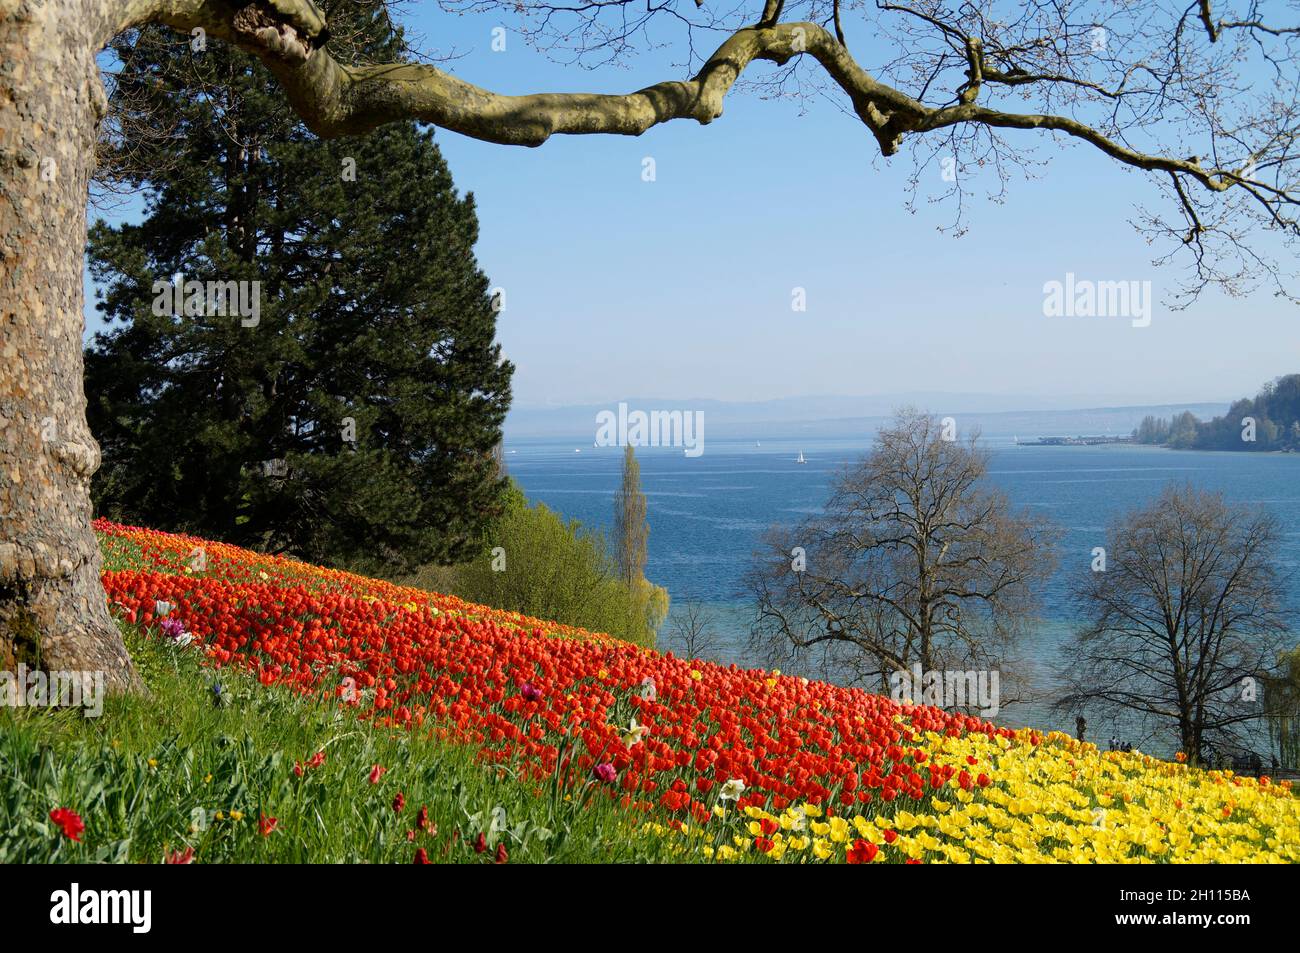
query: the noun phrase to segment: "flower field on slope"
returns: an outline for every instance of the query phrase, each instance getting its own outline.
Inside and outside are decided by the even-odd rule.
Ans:
[[[466,603],[460,600],[192,538],[102,523],[97,523],[106,557],[105,585],[114,614],[166,637],[192,639],[211,664],[248,670],[261,681],[329,697],[381,728],[404,727],[470,746],[485,760],[532,776],[607,787],[630,811],[632,833],[664,838],[684,859],[870,862],[1068,861],[1289,862],[1300,860],[1300,804],[1287,785],[1194,769],[1133,754],[1103,753],[1062,735],[1011,730],[933,708],[899,704],[866,692],[769,672],[678,660],[581,630]]]

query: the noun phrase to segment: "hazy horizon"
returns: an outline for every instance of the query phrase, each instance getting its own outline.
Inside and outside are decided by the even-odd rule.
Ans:
[[[868,405],[890,400],[900,406],[910,403],[917,406],[933,400],[947,401],[971,398],[1006,404],[1005,410],[980,410],[987,413],[1134,408],[1154,408],[1191,405],[1227,404],[1244,397],[1255,397],[1255,392],[1240,394],[1157,401],[1129,400],[1112,400],[1083,396],[1007,395],[994,392],[936,392],[861,393],[857,394],[807,393],[755,399],[731,399],[693,394],[685,396],[669,396],[661,393],[615,396],[602,399],[552,403],[514,400],[512,407],[516,409],[536,411],[616,407],[619,402],[662,407],[707,404],[747,407],[802,402],[833,401],[845,402],[860,401]]]
[[[832,396],[785,398],[763,401],[720,401],[708,399],[620,398],[605,402],[552,406],[511,406],[503,428],[505,442],[548,440],[586,444],[598,433],[598,414],[617,414],[621,403],[630,411],[679,411],[700,415],[705,440],[839,440],[875,431],[901,407],[914,406],[938,416],[954,415],[960,432],[978,431],[986,438],[1098,435],[1123,436],[1134,430],[1146,415],[1170,418],[1187,409],[1204,421],[1227,412],[1229,401],[1199,401],[1109,406],[1050,406],[1051,399],[1036,408],[1017,404],[1017,399],[983,395],[945,395],[916,393],[853,398]]]

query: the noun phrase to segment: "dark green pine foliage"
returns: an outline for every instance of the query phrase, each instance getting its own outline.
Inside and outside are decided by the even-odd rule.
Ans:
[[[97,512],[113,518],[361,569],[396,571],[429,562],[450,562],[472,554],[488,519],[501,509],[505,484],[492,458],[508,403],[512,369],[494,342],[496,311],[473,252],[478,226],[472,196],[459,197],[430,132],[400,123],[356,139],[318,141],[294,118],[270,75],[247,55],[217,42],[197,54],[184,38],[149,28],[118,41],[122,70],[113,93],[127,159],[146,202],[143,223],[92,227],[88,258],[110,329],[95,336],[86,353],[89,420],[105,460],[93,484]],[[155,281],[260,281],[262,298],[257,325],[242,317],[155,315]],[[386,60],[400,55],[400,36],[373,10],[342,29],[358,60]],[[150,133],[125,142],[132,122]]]

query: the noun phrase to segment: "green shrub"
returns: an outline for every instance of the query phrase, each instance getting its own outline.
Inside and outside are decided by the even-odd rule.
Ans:
[[[605,633],[653,649],[657,629],[667,614],[668,592],[644,580],[634,584],[624,582],[601,534],[569,521],[542,504],[530,505],[517,486],[512,485],[504,511],[486,532],[479,556],[467,563],[449,567],[429,566],[403,582],[430,590],[452,594],[477,603]]]

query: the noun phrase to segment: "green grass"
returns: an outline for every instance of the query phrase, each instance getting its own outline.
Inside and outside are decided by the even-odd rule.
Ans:
[[[245,675],[200,667],[198,651],[176,649],[124,625],[127,645],[150,691],[150,697],[110,697],[98,719],[70,710],[0,709],[0,863],[53,862],[160,862],[168,852],[194,848],[194,862],[410,863],[421,846],[432,862],[491,863],[502,843],[511,862],[626,862],[674,860],[671,847],[658,837],[637,834],[641,818],[592,785],[565,791],[551,781],[518,779],[513,769],[479,764],[469,748],[370,727],[332,703],[261,685]],[[80,843],[71,842],[48,817],[57,806],[76,810],[87,824]],[[437,831],[408,838],[422,804]],[[295,777],[294,765],[324,750],[326,763]],[[279,822],[267,837],[258,830],[262,814]],[[388,768],[379,784],[369,782],[375,764]],[[405,809],[395,813],[392,803],[399,790],[405,795]],[[489,848],[480,854],[472,848],[481,832]],[[212,683],[220,682],[224,701],[218,703]]]

